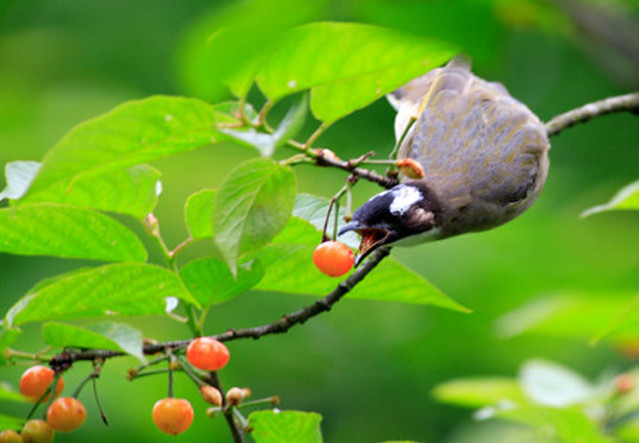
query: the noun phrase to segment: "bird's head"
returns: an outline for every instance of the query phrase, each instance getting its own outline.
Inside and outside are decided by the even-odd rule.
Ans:
[[[427,186],[421,182],[416,181],[398,185],[374,196],[353,213],[353,219],[349,222],[339,231],[340,235],[349,231],[354,231],[361,235],[361,241],[355,263],[356,266],[367,256],[376,249],[385,245],[401,243],[409,244],[431,240],[437,238],[441,221],[441,210],[436,198]]]

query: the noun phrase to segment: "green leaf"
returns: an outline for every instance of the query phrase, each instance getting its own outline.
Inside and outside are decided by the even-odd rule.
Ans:
[[[501,407],[494,408],[495,412],[494,416],[505,420],[528,425],[543,435],[551,435],[555,436],[554,442],[612,443],[617,441],[602,434],[601,430],[597,422],[587,415],[582,406],[576,406],[565,408],[556,408],[531,405],[505,405]],[[492,408],[488,408],[486,415],[489,415]],[[480,415],[485,411],[479,411],[474,416]]]
[[[160,315],[164,314],[171,299],[178,298],[188,303],[198,304],[183,285],[178,276],[162,267],[146,264],[131,263],[129,264],[115,264],[69,273],[45,286],[38,285],[10,308],[5,318],[9,325],[19,325],[27,323],[51,320],[65,320],[86,317]]]
[[[190,94],[214,100],[221,96],[224,90],[224,85],[228,85],[234,95],[241,98],[246,96],[252,85],[256,71],[263,62],[265,50],[280,40],[282,33],[291,27],[311,20],[319,14],[326,3],[326,0],[297,0],[293,9],[289,0],[249,0],[241,2],[230,2],[226,8],[221,8],[217,5],[187,32],[178,53],[180,59],[178,64],[179,72],[183,86]]]
[[[32,161],[16,161],[5,164],[5,175],[7,184],[5,189],[0,192],[0,201],[7,199],[19,199],[25,194],[34,178],[40,168],[41,163]]]
[[[301,193],[296,196],[295,205],[293,211],[293,215],[309,222],[320,232],[323,230],[329,206],[329,199],[310,194]],[[339,237],[339,241],[344,243],[353,249],[357,249],[360,243],[360,237],[354,232],[350,231]],[[347,223],[345,221],[346,211],[343,206],[340,206],[337,219],[337,232]],[[333,211],[329,223],[330,227],[334,226],[334,213]]]
[[[18,430],[22,429],[25,421],[23,417],[16,417],[0,414],[0,429],[4,430],[5,429],[11,429]]]
[[[558,294],[537,299],[515,310],[510,312],[498,319],[495,326],[498,333],[505,337],[512,337],[525,333],[531,333],[554,337],[578,338],[583,341],[608,335],[615,341],[625,341],[639,338],[636,325],[639,320],[639,312],[636,294],[628,293],[605,292],[588,294],[581,293],[567,294]]]
[[[597,213],[615,210],[639,210],[639,180],[638,180],[621,189],[608,203],[590,208],[582,213],[580,217],[586,217]]]
[[[11,328],[5,323],[3,321],[0,327],[0,364],[5,364],[10,360],[5,353],[4,350],[12,345],[17,339],[21,332],[18,328]]]
[[[105,114],[83,123],[74,128],[45,155],[42,166],[27,195],[45,189],[59,181],[72,179],[81,174],[105,172],[109,170],[128,167],[212,144],[220,140],[220,135],[216,128],[217,114],[212,106],[200,100],[178,97],[156,96],[150,98],[125,103]]]
[[[143,344],[141,331],[123,323],[107,322],[90,325],[82,327],[56,322],[49,322],[42,325],[42,337],[44,342],[51,346],[58,347],[75,347],[121,351],[134,356],[144,363]]]
[[[482,65],[489,65],[503,56],[503,42],[506,36],[502,25],[512,25],[514,21],[511,16],[505,17],[498,13],[507,8],[511,10],[518,9],[529,13],[540,3],[523,1],[496,0],[415,1],[409,0],[364,0],[355,4],[353,12],[358,21],[390,27],[415,34],[443,40],[454,44]],[[530,27],[530,21],[523,19],[525,24]],[[499,23],[500,19],[506,23]]]
[[[19,403],[30,403],[20,392],[13,388],[8,384],[4,382],[0,383],[0,401],[11,401]]]
[[[499,377],[487,377],[483,378],[451,380],[438,385],[433,391],[434,397],[441,402],[468,407],[481,407],[493,405],[505,400],[516,402],[521,402],[525,400],[522,390],[518,383],[511,378]]]
[[[213,229],[215,242],[222,253],[231,271],[235,276],[237,269],[237,259],[241,254],[253,252],[268,243],[285,225],[290,216],[294,204],[296,182],[294,174],[289,167],[282,166],[272,160],[260,158],[250,160],[241,164],[231,172],[221,185],[215,196],[213,224]]]
[[[248,419],[249,423],[254,429],[251,435],[257,443],[280,443],[284,442],[309,443],[322,443],[322,438],[320,424],[322,416],[316,413],[302,412],[298,411],[262,410],[253,412],[249,415]]]
[[[214,200],[216,191],[213,189],[204,189],[191,195],[187,200],[185,207],[185,222],[189,231],[190,236],[195,239],[209,238],[213,237],[213,229],[212,225]]]
[[[316,295],[324,295],[336,288],[337,280],[321,273],[315,266],[312,260],[312,254],[321,240],[321,229],[328,205],[328,199],[303,194],[297,197],[293,217],[281,233],[276,236],[271,244],[255,255],[266,268],[266,276],[255,286],[257,290]],[[465,312],[469,310],[449,298],[424,278],[407,268],[390,256],[381,263],[345,297],[417,304],[428,304]],[[299,216],[308,217],[313,223],[300,219]],[[354,244],[358,244],[355,238],[351,238]]]
[[[220,129],[221,132],[227,135],[231,138],[241,143],[255,148],[265,157],[271,157],[274,153],[276,148],[282,145],[297,134],[303,125],[307,110],[308,101],[305,94],[301,99],[291,106],[287,113],[280,123],[275,131],[271,134],[258,132],[255,128],[241,129]]]
[[[227,101],[216,103],[212,105],[215,110],[218,114],[218,122],[223,123],[229,123],[237,125],[242,125],[245,120],[257,125],[259,118],[258,114],[250,103],[244,103],[242,111],[240,115],[240,101]]]
[[[18,204],[40,202],[50,202],[131,215],[137,218],[143,218],[151,212],[157,203],[161,187],[160,179],[161,173],[156,169],[147,165],[137,165],[126,169],[119,169],[100,174],[82,176],[71,185],[71,179],[62,180],[39,192],[30,194],[17,202]]]
[[[554,407],[564,407],[584,403],[596,394],[595,388],[591,385],[580,375],[565,367],[552,362],[540,360],[531,360],[524,364],[519,374],[519,382],[526,395],[537,404]]]
[[[187,288],[198,302],[204,307],[220,303],[245,292],[258,283],[264,274],[264,269],[259,261],[250,261],[239,266],[236,280],[230,272],[228,266],[222,261],[211,258],[203,258],[188,263],[180,269],[179,274]]]
[[[72,258],[83,258],[110,261],[146,261],[147,253],[138,237],[122,224],[107,216],[90,210],[47,203],[41,203],[0,209],[0,251],[23,255],[49,255]]]
[[[450,59],[456,52],[452,45],[408,35],[392,30],[369,25],[353,23],[326,23],[311,23],[290,30],[263,65],[257,77],[259,87],[269,99],[274,100],[298,91],[311,88],[310,106],[314,115],[322,121],[331,122],[367,105],[418,76]]]

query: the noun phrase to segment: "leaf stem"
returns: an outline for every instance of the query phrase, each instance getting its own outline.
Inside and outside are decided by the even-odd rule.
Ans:
[[[11,348],[7,348],[4,352],[4,356],[8,359],[15,357],[22,359],[28,360],[32,360],[38,362],[47,362],[54,356],[43,354],[51,348],[48,346],[45,350],[34,353],[29,353],[17,350]]]
[[[266,119],[267,115],[275,104],[275,101],[267,100],[262,107],[258,115],[258,119],[257,126],[263,126],[266,131],[270,132],[274,132],[273,128],[269,125]]]
[[[322,122],[322,123],[309,137],[304,143],[304,147],[306,148],[310,148],[315,141],[319,138],[321,134],[327,130],[332,124],[332,122]]]
[[[198,322],[196,311],[196,307],[192,305],[188,305],[186,310],[188,318],[187,323],[191,331],[194,338],[200,337],[203,335],[202,326],[203,322],[201,318]]]
[[[174,260],[176,255],[182,250],[189,245],[195,242],[195,239],[189,237],[176,246],[174,249],[169,252],[169,257]]]

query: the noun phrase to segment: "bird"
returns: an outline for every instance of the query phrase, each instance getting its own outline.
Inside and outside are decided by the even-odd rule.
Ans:
[[[397,112],[394,127],[399,146],[397,160],[412,159],[423,168],[423,178],[411,178],[402,174],[400,184],[375,195],[353,213],[352,219],[341,228],[338,235],[354,230],[362,237],[355,261],[356,266],[376,249],[388,245],[412,245],[439,240],[467,233],[488,230],[508,222],[526,211],[538,197],[545,184],[549,165],[548,153],[550,146],[545,126],[528,107],[511,96],[502,84],[484,80],[472,73],[470,60],[462,55],[454,58],[444,66],[431,70],[386,96]]]

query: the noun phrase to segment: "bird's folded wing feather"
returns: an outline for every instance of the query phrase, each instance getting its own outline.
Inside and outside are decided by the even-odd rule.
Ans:
[[[427,180],[444,199],[457,199],[457,206],[473,199],[506,203],[518,202],[535,189],[535,185],[542,174],[545,179],[546,153],[549,146],[545,131],[536,116],[522,104],[510,96],[502,85],[485,81],[471,74],[469,64],[454,59],[445,67],[434,70],[415,80],[392,94],[398,109],[396,127],[403,132],[409,120],[417,117],[417,121],[403,141],[399,154],[400,158],[410,157],[418,161],[424,168]]]

